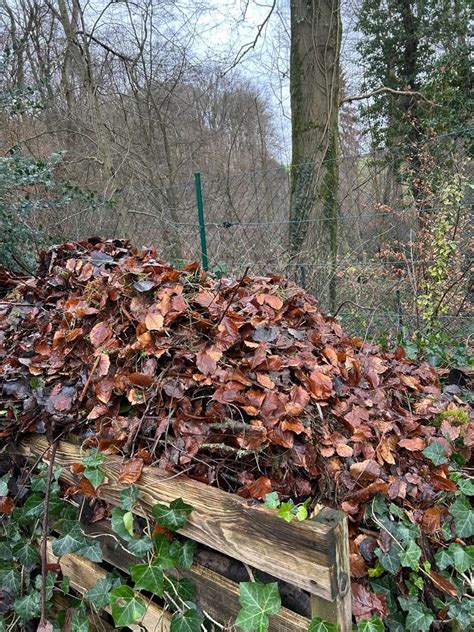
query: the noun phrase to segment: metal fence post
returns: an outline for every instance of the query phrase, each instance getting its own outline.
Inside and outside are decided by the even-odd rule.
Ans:
[[[201,252],[201,263],[204,271],[208,271],[208,260],[206,236],[206,230],[204,216],[204,211],[202,195],[201,178],[200,172],[194,173],[196,197],[198,214],[199,227]]]

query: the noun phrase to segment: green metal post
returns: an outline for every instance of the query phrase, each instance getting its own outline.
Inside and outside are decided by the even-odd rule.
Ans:
[[[197,204],[199,226],[200,234],[201,256],[202,267],[204,271],[208,271],[208,259],[206,237],[206,232],[204,216],[204,211],[202,195],[201,178],[200,172],[196,172],[194,175],[195,181],[195,188]]]

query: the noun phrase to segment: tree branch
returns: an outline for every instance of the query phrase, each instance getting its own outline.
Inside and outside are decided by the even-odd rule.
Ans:
[[[385,93],[402,96],[415,96],[420,98],[434,106],[439,107],[439,104],[434,102],[429,99],[419,91],[405,90],[398,90],[394,89],[384,86],[383,86],[372,91],[364,93],[357,95],[348,96],[341,99],[340,105],[354,101],[364,100]]]

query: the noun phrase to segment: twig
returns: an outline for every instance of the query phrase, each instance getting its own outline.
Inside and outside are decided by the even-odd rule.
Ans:
[[[46,614],[46,605],[47,601],[46,597],[47,581],[47,537],[48,531],[49,503],[50,493],[52,482],[54,463],[57,446],[58,444],[56,439],[52,444],[47,476],[44,504],[44,510],[42,528],[41,551],[41,574],[42,578],[41,591],[41,616],[40,625],[44,627],[47,623]]]
[[[82,405],[81,404],[85,396],[95,371],[99,363],[101,355],[98,355],[93,365],[89,375],[80,395],[78,402],[78,405]]]
[[[244,563],[243,564],[248,574],[251,581],[254,582],[255,582],[255,578],[252,570],[248,564]]]
[[[239,281],[239,282],[235,288],[229,301],[224,311],[218,321],[214,327],[215,328],[217,328],[222,321],[231,305],[237,293],[237,292],[242,285],[246,276],[249,270],[249,266],[247,266],[243,275]]]
[[[258,449],[248,450],[233,447],[223,443],[203,443],[199,445],[199,449],[203,449],[220,450],[235,453],[237,458],[242,456],[253,455],[258,453],[262,451],[268,447],[268,443]]]

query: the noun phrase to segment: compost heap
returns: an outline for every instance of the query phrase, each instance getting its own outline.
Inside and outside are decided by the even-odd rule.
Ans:
[[[0,417],[0,438],[13,440],[22,432],[46,433],[50,438],[73,430],[90,446],[131,456],[126,466],[135,480],[144,463],[187,475],[250,498],[262,499],[270,490],[297,500],[310,496],[317,502],[342,508],[350,517],[352,576],[362,578],[375,563],[374,547],[390,547],[385,533],[364,529],[364,507],[378,493],[404,509],[426,534],[436,533],[442,519],[450,519],[442,505],[432,508],[440,494],[456,490],[445,463],[436,465],[422,453],[436,439],[448,458],[454,447],[468,462],[474,440],[473,423],[458,423],[448,410],[459,411],[463,404],[452,391],[443,394],[434,368],[407,360],[402,348],[392,353],[345,334],[337,320],[319,313],[314,297],[278,276],[217,279],[202,272],[197,264],[178,270],[159,260],[154,250],[137,251],[127,241],[95,241],[68,243],[43,253],[37,277],[18,282],[0,308],[0,356],[2,360],[3,406],[7,416]],[[354,610],[359,599],[359,616],[388,613],[384,596],[368,592],[363,586],[354,591]],[[429,557],[437,543],[424,539],[424,553]]]

